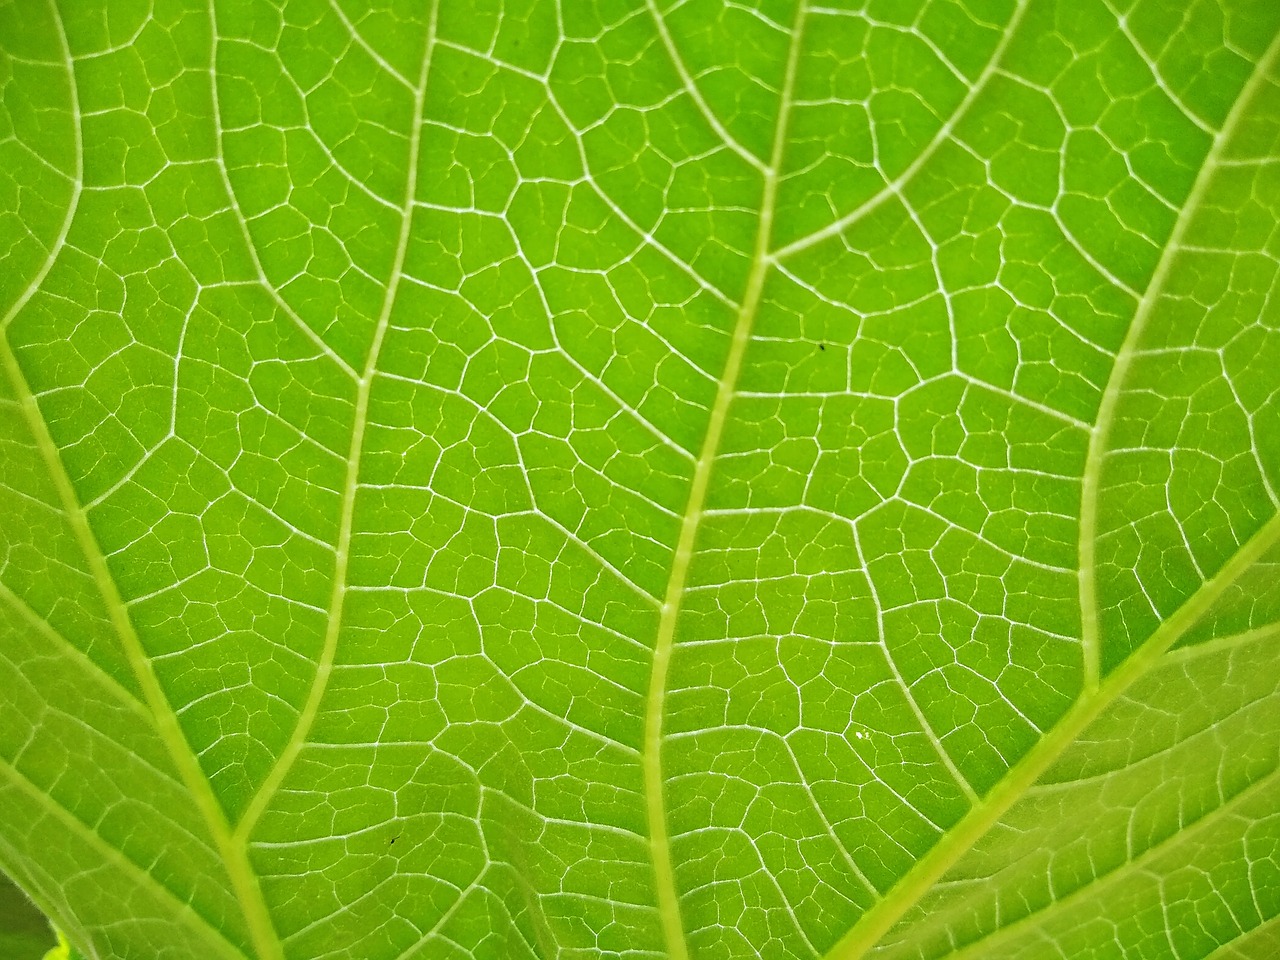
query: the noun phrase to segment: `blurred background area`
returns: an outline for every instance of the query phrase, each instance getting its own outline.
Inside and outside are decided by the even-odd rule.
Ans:
[[[57,937],[49,922],[40,911],[8,877],[0,872],[0,958],[7,960],[42,960],[59,946]],[[60,956],[54,951],[51,959]]]

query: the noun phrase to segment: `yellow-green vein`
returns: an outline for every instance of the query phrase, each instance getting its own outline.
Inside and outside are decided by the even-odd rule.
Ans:
[[[1140,855],[1086,881],[1080,886],[1045,906],[960,947],[938,960],[976,960],[999,955],[995,948],[1020,934],[1038,927],[1051,914],[1087,898],[1100,896],[1099,888],[1132,876],[1165,853],[1199,833],[1208,830],[1224,819],[1237,813],[1240,808],[1270,791],[1274,792],[1280,779],[1276,771],[1272,770],[1224,800],[1221,804],[1199,817],[1181,824],[1180,829],[1144,851]]]
[[[416,87],[407,154],[407,170],[401,222],[391,269],[371,344],[358,383],[352,431],[346,466],[332,588],[324,640],[314,679],[288,742],[249,804],[236,828],[235,838],[242,847],[247,845],[254,828],[274,797],[307,741],[329,681],[335,661],[348,589],[349,560],[360,471],[370,399],[379,356],[389,325],[403,271],[413,219],[426,89],[436,34],[437,1],[430,8],[423,58]]]
[[[75,168],[70,178],[72,190],[64,217],[56,237],[40,267],[0,321],[0,333],[5,330],[39,289],[63,250],[83,192],[84,158],[82,120],[74,65],[59,12],[53,0],[48,1],[53,20],[58,28],[58,39],[67,72],[72,119],[73,152]]]
[[[1101,399],[1094,427],[1090,435],[1081,487],[1081,513],[1078,550],[1079,566],[1078,588],[1082,622],[1082,641],[1086,690],[1095,689],[1100,681],[1101,661],[1101,639],[1099,635],[1096,555],[1101,474],[1119,402],[1136,350],[1173,269],[1186,234],[1205,195],[1225,149],[1256,91],[1266,79],[1280,52],[1280,36],[1276,36],[1257,64],[1213,141],[1176,221],[1118,352]]]
[[[195,910],[194,906],[154,879],[145,867],[136,863],[61,805],[55,802],[40,788],[4,759],[0,757],[0,774],[42,810],[52,815],[68,833],[93,848],[104,861],[133,879],[139,888],[149,891],[167,907],[168,914],[177,924],[189,927],[215,955],[243,960],[243,951],[232,943],[210,921]]]
[[[686,585],[712,472],[771,264],[769,255],[777,190],[784,155],[787,127],[805,20],[805,6],[801,2],[793,27],[776,123],[770,161],[764,171],[760,211],[750,270],[737,314],[728,351],[693,474],[660,613],[646,701],[642,760],[648,825],[658,907],[665,941],[670,960],[687,960],[688,953],[681,916],[667,821],[661,753],[667,679]]]
[[[67,214],[59,239],[41,270],[8,315],[0,339],[0,362],[57,494],[59,502],[79,546],[140,689],[157,732],[203,820],[222,859],[260,960],[281,960],[283,954],[258,885],[241,846],[233,842],[225,814],[183,732],[131,620],[76,491],[8,338],[9,321],[21,309],[50,271],[61,250],[75,212],[73,207]],[[53,9],[67,66],[76,126],[76,198],[83,175],[83,146],[74,65],[58,11]]]
[[[283,954],[256,879],[242,845],[234,842],[226,816],[184,734],[137,633],[76,492],[7,338],[0,336],[0,362],[24,412],[24,416],[55,487],[61,507],[77,541],[142,694],[154,726],[202,818],[223,861],[244,916],[260,960],[280,960]]]
[[[1280,541],[1280,513],[1267,522],[1121,665],[1105,678],[1087,687],[1081,698],[1020,762],[925,855],[872,909],[865,913],[826,955],[826,960],[854,960],[863,956],[1027,790],[1101,711],[1160,660],[1187,630],[1191,628],[1234,583]],[[1133,325],[1144,323],[1173,262],[1172,250],[1184,235],[1195,205],[1203,198],[1207,179],[1244,110],[1268,75],[1280,50],[1280,37],[1276,37],[1243,88],[1210,151],[1188,199],[1188,209],[1178,221]],[[1116,395],[1125,369],[1113,371],[1107,394]],[[1111,420],[1100,418],[1096,431],[1104,433]],[[1136,336],[1131,329],[1127,356],[1131,356]],[[1114,399],[1109,416],[1114,416]]]
[[[951,140],[955,131],[1001,65],[1010,41],[1016,33],[1030,0],[1018,0],[1017,5],[987,63],[951,116],[942,124],[928,143],[904,170],[856,208],[826,226],[773,251],[770,255],[773,260],[780,261],[838,235],[871,213],[892,196],[896,196],[916,175],[941,146]]]
[[[866,954],[902,915],[919,901],[942,875],[998,821],[1106,707],[1152,668],[1190,627],[1261,557],[1280,542],[1280,514],[1266,524],[1232,556],[1216,576],[1207,581],[1146,642],[1104,680],[1094,692],[1078,701],[1043,739],[1011,769],[997,786],[946,834],[942,840],[897,882],[891,892],[865,914],[826,955],[826,960],[856,960]]]

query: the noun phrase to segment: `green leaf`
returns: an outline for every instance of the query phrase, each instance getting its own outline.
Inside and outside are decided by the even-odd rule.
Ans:
[[[1269,958],[1280,951],[1280,10],[1273,0],[885,0],[819,5],[776,0],[414,2],[410,0],[0,0],[0,863],[86,957],[104,960],[547,959]]]

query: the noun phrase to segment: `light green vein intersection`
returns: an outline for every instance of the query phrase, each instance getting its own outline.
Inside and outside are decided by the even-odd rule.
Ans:
[[[825,956],[824,960],[858,960],[874,947],[883,935],[1009,810],[1076,739],[1115,700],[1156,665],[1185,632],[1201,618],[1236,580],[1280,541],[1280,515],[1275,516],[1245,543],[1214,577],[1202,585],[1132,656],[1105,678],[1093,694],[1078,701],[1057,724],[957,825],[897,883],[890,893],[871,908]]]
[[[364,424],[380,344],[393,306],[410,225],[416,162],[410,162],[408,195],[398,251],[368,361],[362,374],[344,496],[339,555],[330,620],[318,673],[288,746],[234,831],[227,823],[165,697],[116,588],[59,455],[7,339],[0,335],[0,356],[62,502],[144,694],[146,708],[218,846],[262,960],[283,956],[245,852],[251,832],[303,746],[318,712],[338,640]],[[765,170],[763,200],[751,270],[691,486],[662,609],[646,706],[644,770],[660,910],[672,958],[687,959],[667,835],[660,753],[666,681],[680,607],[714,463],[768,271],[782,259],[850,226],[901,187],[951,133],[994,69],[1027,3],[1023,0],[988,67],[943,130],[902,176],[857,210],[822,232],[770,252],[769,239],[789,101],[784,91],[771,163]],[[1022,794],[1092,720],[1157,662],[1239,577],[1280,539],[1280,518],[1273,518],[1121,667],[1103,681],[1097,675],[1096,617],[1086,643],[1094,663],[1088,693],[1011,773],[827,955],[832,960],[861,956]],[[1172,267],[1173,257],[1241,110],[1277,55],[1274,42],[1250,79],[1214,143],[1141,302],[1115,366],[1090,447],[1084,494],[1088,520],[1082,520],[1081,559],[1088,550],[1089,576],[1081,576],[1081,591],[1093,612],[1093,554],[1098,478],[1107,434],[1133,350]],[[55,245],[41,270],[5,318],[4,327],[35,293],[58,257],[74,218],[81,182],[77,175],[73,199]],[[800,9],[787,70],[787,92],[793,78],[804,10]],[[423,84],[418,85],[412,151],[416,153],[423,98]],[[77,162],[82,162],[77,122]]]
[[[248,804],[234,832],[233,840],[242,850],[248,847],[253,831],[306,744],[320,709],[336,657],[348,587],[349,557],[354,528],[355,507],[371,391],[377,375],[377,362],[389,326],[405,264],[413,218],[427,85],[435,39],[439,0],[433,0],[429,11],[423,58],[417,83],[408,144],[407,171],[402,216],[391,270],[370,348],[357,385],[357,395],[343,491],[333,584],[323,646],[314,678],[292,734],[265,780]]]
[[[1150,670],[1240,577],[1280,542],[1280,513],[1272,517],[1207,581],[1132,654],[1102,681],[1097,680],[1096,596],[1093,583],[1098,487],[1098,475],[1115,409],[1135,346],[1172,270],[1179,246],[1221,160],[1222,154],[1253,97],[1266,81],[1280,56],[1280,35],[1274,38],[1241,91],[1211,147],[1148,286],[1110,376],[1091,440],[1082,495],[1081,571],[1088,565],[1089,583],[1082,577],[1081,596],[1085,620],[1095,624],[1092,642],[1086,626],[1086,668],[1090,657],[1095,658],[1091,684],[1082,697],[1021,761],[920,860],[827,953],[823,960],[857,960],[874,948],[880,939],[1023,795],[1103,710]],[[1090,536],[1087,551],[1084,539],[1086,530]]]
[[[1144,866],[1203,831],[1208,831],[1256,798],[1280,787],[1280,770],[1273,770],[1232,794],[1222,794],[1217,804],[1194,819],[1184,821],[1166,837],[1132,857],[1124,860],[1105,872],[1095,875],[1070,892],[1008,924],[954,949],[938,960],[981,960],[992,955],[993,948],[1037,926],[1047,915],[1098,895],[1099,889],[1120,879],[1140,872]],[[1162,656],[1150,677],[1140,678],[1140,682],[1167,672],[1170,667],[1202,660],[1219,658],[1223,654],[1245,647],[1272,643],[1280,638],[1280,623],[1273,624],[1222,637],[1192,646],[1175,648]],[[1210,725],[1192,733],[1179,746],[1196,737],[1210,735],[1215,727]],[[1051,788],[1073,789],[1081,780],[1054,783]],[[1233,710],[1231,715],[1257,706],[1260,701],[1256,699]],[[1238,941],[1255,931],[1245,931]],[[1265,922],[1254,930],[1267,926]]]
[[[0,336],[0,361],[58,495],[59,503],[84,557],[117,636],[141,690],[154,727],[208,831],[221,858],[246,921],[259,960],[281,960],[284,954],[244,847],[234,841],[225,814],[183,732],[138,635],[53,440],[6,336]]]
[[[735,321],[727,358],[717,388],[704,439],[699,452],[660,613],[646,703],[642,760],[650,841],[658,905],[665,940],[671,960],[688,960],[688,950],[682,923],[667,826],[661,756],[663,718],[668,672],[688,576],[711,476],[771,264],[769,256],[777,192],[806,11],[803,1],[798,7],[791,38],[769,164],[764,170],[761,204],[751,268]]]
[[[1146,865],[1180,843],[1202,831],[1208,830],[1259,796],[1275,790],[1280,781],[1280,771],[1273,771],[1226,799],[1217,807],[1195,820],[1185,823],[1180,830],[1144,851],[1141,855],[1125,862],[1109,872],[1098,875],[1085,884],[1046,907],[1023,917],[939,958],[939,960],[980,960],[996,955],[991,952],[1000,945],[1037,926],[1050,912],[1066,908],[1097,893],[1097,888],[1139,871]]]
[[[58,656],[72,662],[81,669],[123,706],[150,725],[152,717],[148,707],[129,690],[31,608],[4,583],[0,581],[0,599],[6,604],[37,633],[58,648]]]
[[[67,72],[72,119],[73,153],[75,160],[75,168],[72,180],[72,191],[62,223],[45,259],[26,287],[0,320],[0,339],[5,338],[9,326],[31,298],[38,291],[63,250],[78,208],[84,185],[84,159],[82,117],[74,65],[61,17],[54,0],[47,0],[53,21],[57,25],[59,47],[63,55]]]
[[[197,934],[211,952],[211,956],[243,960],[244,955],[240,948],[231,943],[215,925],[196,911],[192,905],[155,880],[146,869],[134,862],[116,847],[102,839],[95,831],[58,804],[5,760],[0,757],[0,778],[28,796],[42,810],[50,814],[68,834],[76,837],[102,857],[103,861],[130,877],[138,886],[152,894],[169,909],[175,922]],[[41,904],[47,915],[52,913],[49,904]]]
[[[49,5],[59,29],[59,42],[65,56],[71,90],[76,168],[72,196],[58,235],[42,265],[0,323],[0,364],[54,487],[61,508],[84,557],[108,615],[141,690],[149,718],[200,815],[221,858],[246,921],[259,960],[281,960],[283,952],[260,889],[243,847],[234,843],[223,810],[184,735],[139,638],[57,448],[7,336],[12,321],[40,287],[64,249],[83,187],[84,152],[74,65],[58,9],[51,1]]]
[[[1031,0],[1019,0],[989,60],[958,106],[906,169],[857,208],[825,227],[779,248],[771,247],[776,196],[786,145],[786,132],[807,7],[801,0],[793,27],[770,160],[765,167],[732,139],[701,96],[683,64],[654,4],[648,5],[664,45],[685,88],[708,123],[733,150],[761,170],[764,183],[757,234],[744,295],[738,307],[731,342],[695,468],[660,613],[645,711],[643,766],[647,815],[659,913],[668,953],[672,960],[687,960],[689,954],[682,923],[666,818],[661,752],[663,716],[668,672],[686,583],[713,468],[769,271],[782,261],[852,227],[898,193],[949,139],[995,74]]]

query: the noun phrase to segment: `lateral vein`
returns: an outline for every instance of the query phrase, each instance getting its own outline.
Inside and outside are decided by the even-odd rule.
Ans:
[[[435,42],[438,0],[434,0],[430,9],[424,54],[416,87],[407,161],[408,166],[401,222],[391,270],[369,352],[357,383],[357,395],[342,500],[333,584],[323,645],[313,681],[290,738],[270,772],[247,806],[235,830],[235,840],[242,849],[246,847],[254,828],[276,794],[307,741],[331,676],[343,623],[356,499],[370,399],[380,353],[388,329],[404,267],[413,218],[427,81]]]
[[[879,940],[1025,793],[1076,738],[1115,699],[1153,667],[1240,577],[1280,542],[1280,512],[1264,524],[1140,646],[1105,678],[1085,688],[1085,693],[1021,761],[925,855],[895,885],[883,899],[863,915],[828,952],[824,960],[857,960],[865,955]],[[1276,36],[1242,89],[1208,155],[1189,196],[1187,209],[1194,208],[1202,200],[1217,160],[1259,85],[1265,82],[1280,53],[1280,35]],[[1171,235],[1133,326],[1144,324],[1174,259],[1172,252],[1186,231],[1192,215],[1185,210]],[[1114,414],[1115,399],[1106,418],[1100,416],[1094,434],[1104,434]],[[1113,372],[1107,393],[1118,394],[1118,389],[1110,386],[1123,378],[1123,371]],[[1137,341],[1132,326],[1126,344]]]
[[[694,549],[715,462],[772,261],[769,255],[778,185],[785,148],[786,133],[806,14],[804,3],[800,4],[793,27],[769,165],[763,171],[762,199],[751,267],[737,314],[730,345],[708,421],[707,430],[697,458],[659,618],[646,703],[642,761],[651,852],[659,912],[670,960],[688,960],[688,951],[681,917],[666,815],[661,752],[667,678]]]

